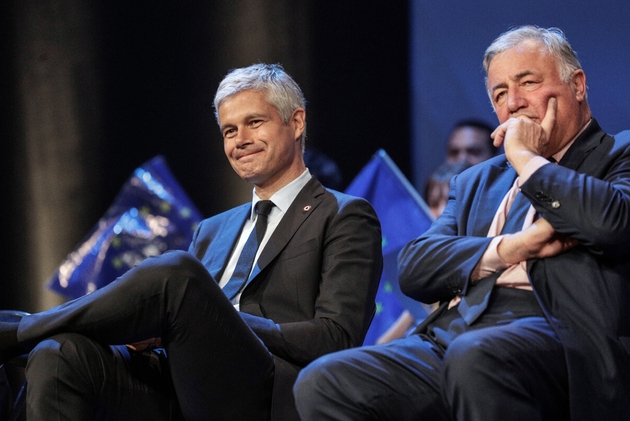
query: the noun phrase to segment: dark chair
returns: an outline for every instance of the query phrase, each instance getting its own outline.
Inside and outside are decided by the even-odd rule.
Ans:
[[[16,421],[19,419],[25,404],[27,383],[23,376],[23,370],[26,365],[27,359],[27,353],[3,364],[0,368],[5,369],[6,372],[13,371],[14,376],[7,376],[15,380],[16,377],[21,383],[17,392],[9,410],[6,419],[9,421]],[[20,318],[29,313],[13,310],[0,310],[0,321],[8,322],[19,321]],[[5,419],[1,416],[5,414],[0,414],[0,419]],[[13,390],[11,390],[11,395],[15,394]]]

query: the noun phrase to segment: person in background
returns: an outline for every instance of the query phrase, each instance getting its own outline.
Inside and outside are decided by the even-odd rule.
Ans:
[[[452,130],[447,142],[446,161],[450,163],[464,162],[470,165],[475,165],[497,155],[499,150],[493,143],[491,135],[494,129],[488,124],[480,120],[474,119],[465,119],[457,122]]]
[[[28,420],[173,420],[298,420],[291,388],[301,368],[321,355],[362,344],[375,308],[374,301],[382,269],[380,222],[368,201],[325,189],[308,171],[303,158],[306,124],[305,100],[297,83],[278,65],[257,64],[231,71],[220,84],[213,104],[224,142],[225,155],[237,174],[253,186],[252,201],[200,222],[188,251],[174,251],[147,259],[102,289],[53,309],[0,324],[0,362],[30,350],[26,374],[28,382],[27,413]]]
[[[431,211],[433,217],[438,218],[442,213],[448,201],[448,195],[450,188],[450,182],[452,178],[472,165],[465,161],[452,162],[446,161],[437,168],[426,183],[424,195],[425,200]]]
[[[401,290],[416,301],[443,303],[410,336],[384,344],[345,350],[322,357],[302,370],[294,388],[301,421],[338,420],[395,420],[582,421],[627,419],[630,409],[630,246],[630,131],[608,136],[593,117],[587,100],[587,79],[576,54],[561,30],[528,25],[511,29],[494,40],[483,57],[487,91],[500,125],[492,132],[495,146],[503,145],[505,153],[471,167],[452,179],[448,205],[428,231],[402,248],[398,260]]]

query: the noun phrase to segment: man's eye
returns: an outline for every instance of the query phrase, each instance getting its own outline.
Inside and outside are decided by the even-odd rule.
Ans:
[[[537,85],[538,83],[538,81],[534,80],[527,80],[523,81],[523,86],[528,86]]]
[[[228,129],[224,131],[223,135],[224,137],[228,137],[234,133],[235,133],[235,130],[233,129]]]

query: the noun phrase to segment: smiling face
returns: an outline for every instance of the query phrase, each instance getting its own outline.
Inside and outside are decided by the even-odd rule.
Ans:
[[[567,82],[561,79],[557,60],[542,44],[528,39],[495,56],[488,67],[487,88],[500,124],[513,117],[526,117],[540,124],[546,112],[549,99],[554,96],[557,100],[557,115],[555,127],[551,133],[549,151],[551,155],[563,148],[580,130],[588,121],[591,115],[586,99],[586,77],[581,69],[574,71]]]
[[[267,102],[264,93],[247,90],[226,98],[218,109],[218,118],[224,141],[224,151],[232,167],[240,177],[256,186],[256,192],[261,199],[267,199],[281,188],[299,176],[305,169],[299,138],[305,127],[305,111],[299,108],[294,111],[287,125],[283,123],[276,108]]]

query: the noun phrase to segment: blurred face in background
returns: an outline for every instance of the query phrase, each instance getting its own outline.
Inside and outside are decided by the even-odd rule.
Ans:
[[[458,162],[464,162],[470,165],[475,165],[494,156],[494,152],[490,144],[490,133],[482,129],[469,126],[463,126],[455,129],[450,136],[447,147],[447,162],[455,163]]]

